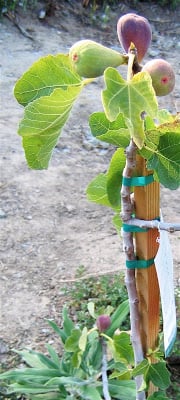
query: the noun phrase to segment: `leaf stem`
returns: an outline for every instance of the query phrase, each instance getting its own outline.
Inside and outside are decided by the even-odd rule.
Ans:
[[[133,65],[135,60],[136,54],[137,52],[135,47],[133,43],[132,42],[129,48],[128,55],[129,57],[128,62],[127,77],[127,81],[130,81],[132,79],[133,75]]]
[[[107,400],[111,400],[111,398],[108,387],[107,367],[107,345],[105,340],[103,339],[105,338],[101,336],[101,340],[102,350],[102,377],[103,391],[104,399]]]

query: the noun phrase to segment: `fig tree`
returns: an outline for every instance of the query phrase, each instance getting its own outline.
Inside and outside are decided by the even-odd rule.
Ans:
[[[103,75],[104,71],[107,67],[117,67],[122,64],[127,64],[127,55],[122,55],[118,52],[93,41],[89,40],[82,40],[77,42],[71,47],[69,52],[69,56],[74,67],[77,73],[81,76],[85,78],[94,78]]]
[[[109,328],[110,324],[111,324],[111,320],[109,315],[104,314],[103,316],[103,314],[99,316],[96,321],[96,325],[100,333],[101,332],[102,332]]]
[[[131,43],[133,43],[137,50],[137,54],[138,62],[141,62],[146,53],[151,42],[152,36],[151,26],[146,18],[133,13],[128,13],[119,18],[117,25],[117,32],[120,43],[126,52],[127,53]]]
[[[148,62],[143,66],[142,71],[147,71],[150,75],[152,79],[152,85],[154,89],[157,96],[164,96],[169,94],[174,89],[175,83],[175,75],[171,65],[166,61],[162,59],[155,59]]]

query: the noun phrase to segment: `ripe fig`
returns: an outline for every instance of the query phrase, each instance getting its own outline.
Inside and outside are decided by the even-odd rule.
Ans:
[[[94,41],[88,40],[82,40],[75,43],[71,48],[69,52],[69,56],[76,71],[80,76],[87,78],[94,78],[103,75],[104,71],[107,67],[117,67],[122,64],[127,64],[127,55],[122,55],[118,52],[112,49],[106,47]]]
[[[134,44],[137,50],[137,54],[138,62],[141,62],[146,53],[149,46],[151,42],[152,37],[151,26],[146,18],[133,13],[128,13],[119,18],[117,25],[117,32],[119,40],[122,46],[127,53],[131,43]]]
[[[155,59],[148,62],[143,66],[142,71],[145,71],[149,73],[152,79],[152,85],[154,89],[157,96],[163,96],[167,95],[174,89],[175,83],[175,75],[173,70],[170,64],[166,61],[162,59]]]
[[[105,314],[103,316],[103,314],[99,316],[96,321],[96,325],[100,333],[101,332],[102,332],[106,330],[110,326],[111,322],[110,316]]]

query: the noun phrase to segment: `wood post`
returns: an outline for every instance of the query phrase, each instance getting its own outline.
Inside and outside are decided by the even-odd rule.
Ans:
[[[159,286],[155,266],[154,264],[149,267],[142,269],[137,269],[136,274],[136,281],[139,300],[140,324],[140,328],[142,344],[145,356],[149,348],[154,349],[157,345],[159,329],[159,321],[160,303]],[[157,218],[160,214],[160,186],[158,182],[153,182],[145,186],[138,186],[134,188],[135,211],[136,217],[141,219],[150,220]],[[149,229],[149,231],[135,234],[136,254],[139,259],[148,260],[155,257],[159,246],[157,239],[159,234],[157,229]],[[144,176],[153,173],[146,169],[146,161],[141,157],[137,155],[137,176]],[[149,395],[157,389],[151,386]]]

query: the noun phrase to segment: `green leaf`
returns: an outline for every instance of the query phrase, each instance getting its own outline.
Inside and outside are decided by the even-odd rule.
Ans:
[[[144,111],[152,118],[156,116],[158,104],[152,85],[151,79],[148,73],[144,72],[137,73],[132,80],[128,81],[124,80],[116,69],[110,67],[105,70],[104,77],[107,88],[102,93],[102,100],[105,112],[107,117],[110,121],[114,121],[118,117],[119,113],[123,113],[127,125],[131,136],[138,147],[138,148],[142,148],[145,136],[144,133],[144,122],[141,116]]]
[[[32,395],[28,398],[31,400],[62,400],[64,399],[69,400],[67,399],[72,400],[72,397],[67,397],[65,394],[63,397],[62,393],[58,393],[60,394],[53,392],[55,393],[51,393],[51,392],[49,393],[45,393],[36,395]]]
[[[93,369],[93,371],[100,371],[102,364],[102,348],[101,344],[99,340],[99,336],[98,336],[97,332],[94,332],[90,334],[88,340],[89,338],[89,347],[87,355],[87,362]]]
[[[135,377],[139,375],[144,375],[146,374],[148,370],[150,365],[147,359],[145,359],[135,367],[132,372],[132,375]]]
[[[177,189],[180,185],[180,156],[179,158],[180,150],[180,133],[176,132],[169,132],[161,136],[160,137],[158,147],[154,153],[149,159],[147,165],[148,169],[154,169],[157,177],[161,184],[170,189],[173,190]]]
[[[81,364],[82,358],[82,351],[80,350],[76,350],[73,354],[71,358],[71,363],[73,367],[73,368],[78,369],[79,369]]]
[[[121,147],[126,148],[128,145],[130,141],[130,137],[128,128],[125,122],[125,118],[124,118],[123,114],[119,114],[116,120],[112,122],[108,120],[104,112],[98,112],[94,113],[90,116],[89,123],[91,129],[92,135],[96,137],[97,139],[114,145],[118,147]]]
[[[28,382],[26,384],[26,382],[24,383],[18,383],[10,384],[8,388],[8,394],[14,393],[27,394],[41,394],[51,392],[58,389],[59,388],[49,387],[49,388],[43,385]]]
[[[79,350],[79,340],[81,336],[81,330],[79,329],[73,329],[71,332],[71,334],[67,339],[65,343],[65,350],[69,352],[77,352],[75,351]]]
[[[54,321],[48,320],[47,321],[50,326],[54,331],[61,339],[64,344],[65,342],[65,341],[67,337],[67,336],[64,331],[64,330],[59,328],[57,324]]]
[[[14,89],[14,94],[18,102],[24,106],[40,97],[44,96],[48,96],[57,88],[61,88],[66,90],[68,86],[80,86],[82,81],[79,75],[75,73],[74,69],[73,69],[68,55],[63,54],[59,54],[54,56],[50,55],[41,58],[32,65],[27,72],[25,72],[22,76],[17,82]]]
[[[159,388],[159,389],[164,390],[168,388],[171,382],[170,379],[170,374],[166,367],[166,363],[164,362],[157,362],[159,363],[151,364],[148,371],[148,379],[152,381],[153,384]]]
[[[87,338],[88,332],[87,327],[84,327],[82,331],[82,333],[79,339],[79,349],[83,352],[85,351],[87,342]]]
[[[116,399],[121,400],[135,400],[136,398],[136,391],[135,382],[131,381],[132,380],[122,381],[114,380],[109,380],[109,384],[108,386],[111,396]]]
[[[98,204],[112,208],[112,206],[110,202],[109,201],[107,193],[107,175],[102,173],[101,173],[98,175],[91,181],[86,190],[87,198],[89,200]]]
[[[45,366],[49,368],[56,369],[57,367],[55,363],[50,360],[51,359],[47,357],[42,353],[31,350],[24,350],[22,351],[15,351],[16,353],[20,355],[23,359],[30,367],[37,368],[41,369],[42,367],[44,370]]]
[[[102,398],[99,393],[97,389],[94,387],[87,385],[89,386],[85,386],[78,388],[78,393],[81,397],[84,400],[102,400]]]
[[[117,378],[121,380],[130,380],[131,378],[131,374],[130,370],[126,369],[126,371],[114,371],[109,377],[109,379],[112,379]]]
[[[117,234],[121,236],[122,220],[120,217],[121,216],[117,213],[113,216],[112,221],[112,222],[115,228],[116,228]]]
[[[114,357],[116,361],[127,362],[129,363],[127,364],[133,364],[134,360],[133,350],[132,345],[130,340],[130,336],[129,334],[125,332],[121,332],[121,333],[113,336],[114,346],[115,352]]]
[[[50,391],[50,393],[34,395],[31,395],[30,399],[33,400],[61,400],[65,399],[67,400],[69,397],[69,400],[73,400],[72,399],[71,397],[63,396],[62,398],[62,393],[60,393],[58,394],[57,392],[51,393]]]
[[[27,161],[29,166],[34,169],[43,169],[47,168],[53,150],[58,140],[62,128],[67,120],[73,104],[80,92],[81,87],[67,87],[67,90],[55,89],[50,96],[42,97],[29,104],[25,109],[24,117],[19,126],[19,135],[23,137],[23,145],[25,152]]]
[[[58,355],[54,348],[49,344],[46,344],[46,347],[51,357],[52,362],[54,362],[54,363],[57,367],[58,369],[60,365],[60,360]]]
[[[59,373],[58,369],[42,368],[37,367],[39,368],[27,368],[11,370],[7,371],[4,373],[0,374],[0,380],[22,381],[25,382],[27,379],[27,381],[31,381],[41,384],[39,383],[44,383],[53,378],[58,376],[60,374]]]
[[[90,303],[89,301],[87,306],[89,314],[95,319],[97,318],[97,316],[95,312],[95,306],[94,302],[91,301]]]
[[[120,304],[115,311],[111,316],[111,323],[110,327],[106,330],[106,334],[111,337],[112,337],[116,329],[120,328],[121,325],[124,320],[126,319],[129,312],[129,300],[126,300]]]
[[[156,392],[151,395],[147,397],[149,398],[146,400],[169,400],[169,397],[166,396],[166,394],[160,391]]]
[[[62,314],[63,318],[63,328],[65,333],[67,337],[71,335],[71,333],[75,326],[72,320],[69,318],[67,308],[65,307],[64,306]]]
[[[122,175],[126,160],[125,156],[124,151],[123,149],[117,149],[117,151],[113,154],[108,171],[107,176],[107,192],[109,201],[112,206],[112,207],[116,207],[120,208],[121,200],[120,194],[120,190],[122,185]]]
[[[172,114],[167,110],[165,109],[160,109],[162,110],[158,110],[157,116],[158,124],[168,123],[169,121],[169,123],[173,122],[174,118]]]

